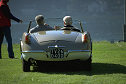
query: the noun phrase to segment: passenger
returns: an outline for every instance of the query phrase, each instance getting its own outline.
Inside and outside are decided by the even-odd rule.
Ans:
[[[72,27],[72,17],[70,16],[66,16],[63,18],[64,26],[64,27],[60,29],[65,30],[71,30],[80,32],[80,30],[79,29],[74,27],[73,25]]]
[[[42,15],[37,15],[35,18],[35,20],[37,24],[37,26],[31,29],[30,29],[29,33],[32,33],[40,31],[53,30],[55,30],[53,28],[46,24],[44,20],[44,16]]]

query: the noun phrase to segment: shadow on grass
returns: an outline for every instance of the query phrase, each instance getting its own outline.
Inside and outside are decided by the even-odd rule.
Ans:
[[[59,66],[51,66],[45,67],[45,66],[41,69],[40,69],[36,72],[42,73],[55,74],[59,74],[74,75],[90,75],[88,76],[94,75],[109,74],[119,73],[126,74],[126,66],[121,65],[119,64],[115,64],[101,63],[92,63],[92,70],[91,71],[87,71],[77,66],[61,66],[63,67]],[[35,72],[37,71],[32,71]]]

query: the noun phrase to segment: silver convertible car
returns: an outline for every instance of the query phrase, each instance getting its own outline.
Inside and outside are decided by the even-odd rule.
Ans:
[[[30,21],[28,32],[24,32],[20,43],[21,56],[23,68],[24,73],[25,72],[29,72],[30,70],[30,66],[36,66],[43,67],[43,64],[48,63],[62,63],[77,62],[81,63],[78,65],[87,69],[87,70],[91,70],[92,54],[92,41],[89,32],[83,30],[81,23],[80,21],[80,28],[82,28],[78,31],[74,30],[68,30],[63,29],[55,30],[41,31],[33,33],[29,33],[28,34],[31,23]]]

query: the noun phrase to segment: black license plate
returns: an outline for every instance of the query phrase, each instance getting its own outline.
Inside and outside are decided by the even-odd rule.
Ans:
[[[55,48],[57,49],[51,49],[50,53],[50,57],[53,58],[64,58],[64,50],[62,49]]]

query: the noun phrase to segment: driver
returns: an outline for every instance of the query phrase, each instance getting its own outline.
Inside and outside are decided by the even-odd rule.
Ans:
[[[72,17],[70,16],[66,16],[63,18],[64,26],[64,27],[60,29],[65,30],[71,30],[80,32],[80,30],[79,29],[74,27],[73,25],[72,27]]]
[[[47,24],[46,24],[44,20],[44,16],[42,15],[37,15],[35,18],[35,20],[37,24],[37,26],[31,29],[30,29],[29,33],[32,33],[40,31],[53,30],[55,30]]]

